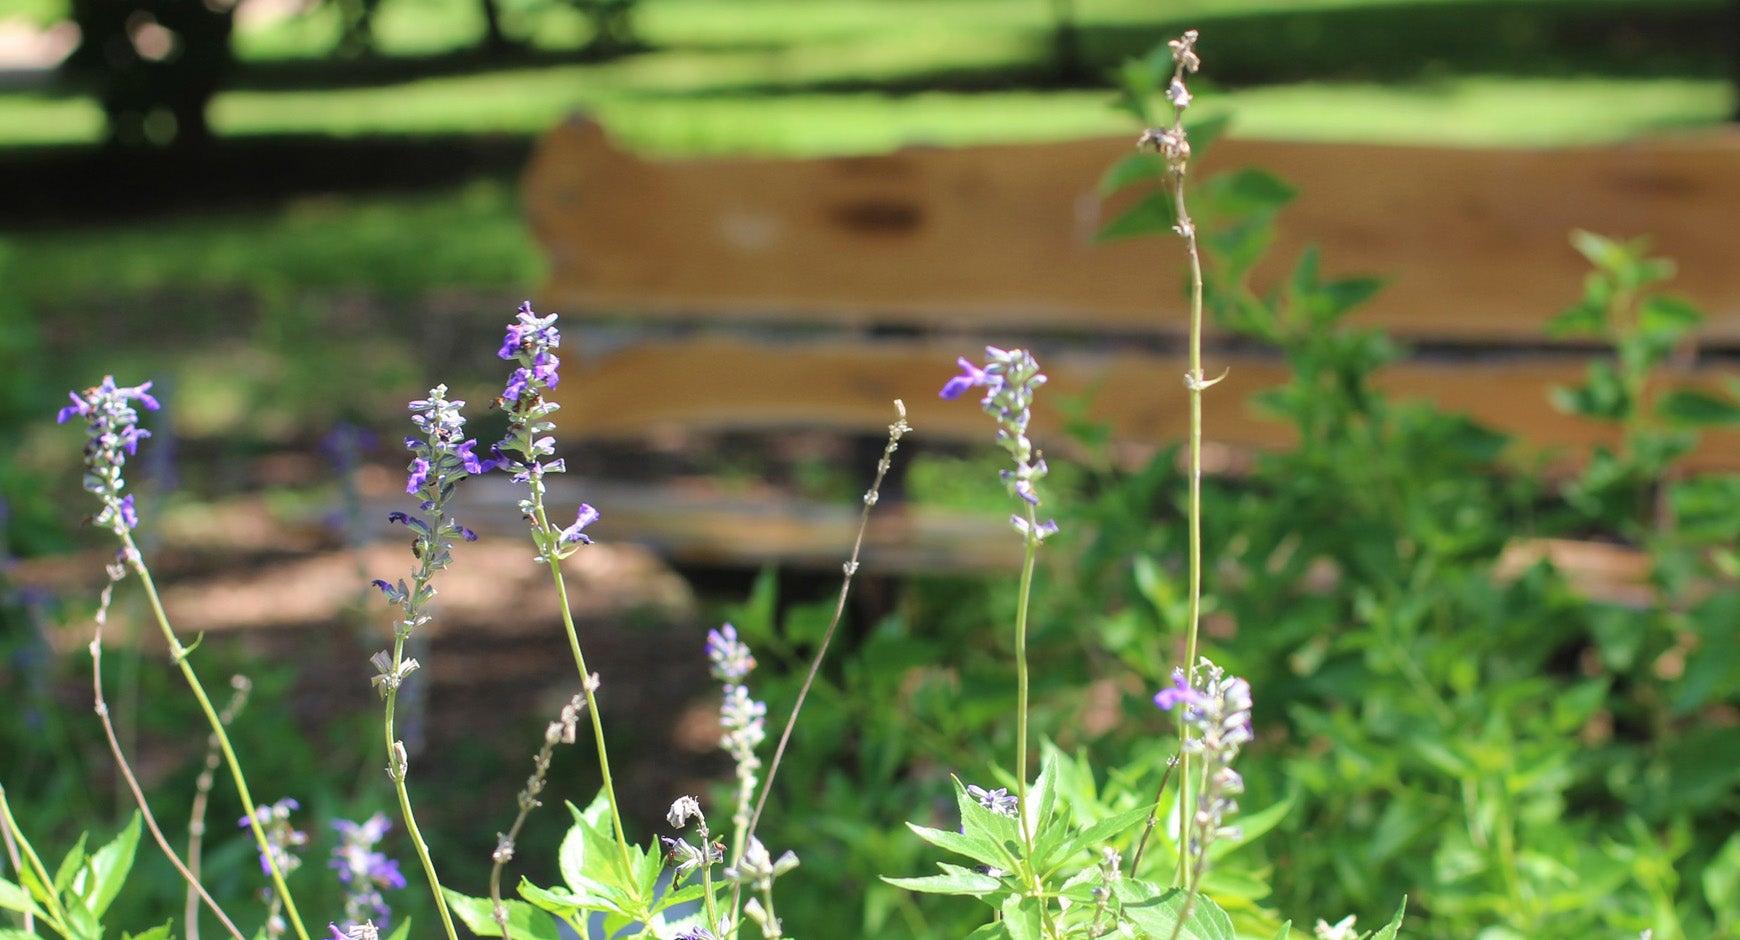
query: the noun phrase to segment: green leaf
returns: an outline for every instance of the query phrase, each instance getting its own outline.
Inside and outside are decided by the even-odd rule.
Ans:
[[[0,909],[30,914],[41,919],[45,914],[23,887],[0,877]]]
[[[1040,773],[1027,793],[1026,805],[1021,808],[1025,816],[1029,832],[1041,832],[1053,818],[1056,800],[1055,786],[1058,754],[1055,750],[1048,750],[1043,753]]]
[[[1296,791],[1290,791],[1286,798],[1259,811],[1247,814],[1241,813],[1237,819],[1241,834],[1237,844],[1242,845],[1251,843],[1270,830],[1282,820],[1293,807]]]
[[[1216,210],[1229,215],[1240,215],[1253,212],[1275,212],[1297,198],[1298,190],[1273,174],[1255,167],[1246,167],[1217,176],[1212,180]]]
[[[560,933],[554,918],[523,901],[503,900],[509,914],[508,923],[512,935],[523,940],[560,940]],[[495,921],[492,901],[486,898],[475,898],[444,888],[443,894],[451,908],[474,934],[481,937],[502,937],[502,931]]]
[[[1083,828],[1071,841],[1068,853],[1072,854],[1084,850],[1091,850],[1100,845],[1112,841],[1118,836],[1145,822],[1153,807],[1142,806],[1115,814]]]
[[[1396,912],[1389,923],[1375,934],[1372,940],[1394,940],[1398,933],[1403,922],[1406,906],[1406,897],[1404,896]]]
[[[1113,889],[1120,902],[1124,916],[1137,928],[1155,936],[1171,937],[1186,906],[1187,894],[1181,889],[1160,887],[1151,882],[1127,879],[1114,884]],[[1191,940],[1233,940],[1234,933],[1230,918],[1210,897],[1198,895],[1191,915],[1176,935]]]
[[[585,908],[584,899],[569,891],[542,888],[523,878],[517,890],[520,897],[533,906],[563,919],[571,918]]]
[[[97,850],[90,860],[90,880],[81,891],[91,912],[99,918],[106,912],[121,889],[129,873],[135,858],[142,822],[140,813],[135,811],[129,823],[114,839]]]
[[[1165,160],[1160,154],[1149,152],[1134,152],[1122,158],[1107,171],[1098,184],[1097,191],[1103,198],[1137,183],[1165,178],[1168,172]]]
[[[1289,940],[1291,927],[1291,921],[1286,921],[1281,924],[1272,940]]]
[[[965,832],[960,833],[920,826],[909,822],[908,827],[923,840],[938,847],[998,869],[1009,870],[1016,866],[1017,858],[1007,849],[981,831],[976,831],[970,828]]]
[[[1157,190],[1146,195],[1100,230],[1095,237],[1096,243],[1104,243],[1137,236],[1170,232],[1177,220],[1174,198],[1168,190]]]
[[[938,863],[944,874],[910,878],[882,877],[883,882],[914,892],[982,897],[1004,888],[1002,881],[977,871],[948,863]]]
[[[81,833],[77,842],[63,859],[55,874],[53,885],[56,892],[64,895],[71,887],[74,879],[83,868],[86,860],[85,849],[89,833]]]
[[[123,940],[172,940],[173,936],[171,932],[172,921],[167,921],[161,925],[151,928],[140,934],[134,934],[123,932]]]
[[[1723,425],[1740,423],[1740,406],[1730,399],[1717,397],[1704,392],[1690,389],[1681,389],[1669,393],[1660,400],[1657,406],[1657,415],[1665,420],[1695,426]]]
[[[1598,297],[1586,297],[1585,299],[1563,310],[1548,321],[1545,328],[1548,337],[1561,338],[1582,336],[1599,337],[1606,333],[1608,312],[1606,304]]]
[[[1042,940],[1043,902],[1038,898],[1022,895],[1012,895],[1003,902],[1001,909],[1003,925],[1013,940]]]
[[[1712,909],[1719,912],[1731,912],[1740,911],[1740,833],[1730,836],[1703,871],[1700,878],[1705,897]]]
[[[411,917],[404,917],[393,930],[387,940],[405,940],[409,936],[411,921]]]
[[[14,928],[0,927],[0,940],[41,940],[38,935]]]
[[[1588,231],[1579,229],[1572,232],[1570,238],[1572,246],[1596,268],[1611,272],[1619,270],[1630,263],[1630,258],[1624,248],[1615,241]]]
[[[1229,113],[1221,113],[1185,123],[1186,134],[1191,146],[1193,157],[1199,158],[1220,139],[1231,125],[1233,116]]]
[[[1701,310],[1683,298],[1663,295],[1655,295],[1647,298],[1640,306],[1638,313],[1639,328],[1646,334],[1667,339],[1678,339],[1701,324],[1705,318]]]

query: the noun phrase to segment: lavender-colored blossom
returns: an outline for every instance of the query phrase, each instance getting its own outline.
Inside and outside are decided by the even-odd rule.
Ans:
[[[508,470],[516,483],[526,484],[531,492],[518,503],[523,516],[532,522],[541,562],[554,564],[593,540],[581,531],[598,517],[598,511],[582,504],[574,524],[560,530],[547,522],[542,501],[547,489],[544,478],[547,474],[566,472],[563,459],[545,460],[554,456],[557,443],[548,433],[555,427],[550,417],[560,406],[546,399],[545,392],[558,386],[560,358],[552,351],[560,347],[560,333],[556,326],[556,315],[537,316],[529,302],[522,304],[509,327],[497,356],[518,363],[497,402],[509,415],[508,433],[492,447],[492,465]]]
[[[963,357],[957,359],[963,374],[951,378],[940,391],[939,397],[948,400],[954,400],[958,398],[970,388],[983,386],[988,384],[996,378]]]
[[[1009,492],[1034,507],[1041,505],[1036,483],[1049,472],[1046,464],[1026,434],[1035,391],[1048,380],[1027,350],[1006,350],[989,346],[985,349],[987,360],[983,369],[962,357],[958,361],[963,373],[949,380],[939,394],[946,399],[956,399],[970,388],[981,387],[986,390],[980,406],[998,422],[997,443],[1014,459],[1014,469],[1001,471],[1000,476]],[[1058,531],[1055,520],[1036,525],[1019,514],[1011,522],[1026,539],[1042,540]]]
[[[725,623],[718,629],[708,631],[706,651],[711,664],[710,671],[714,678],[728,684],[741,684],[755,666],[756,662],[748,646],[740,640],[733,624]]]
[[[968,785],[966,789],[968,794],[984,808],[996,814],[1012,817],[1016,815],[1019,804],[1018,797],[1008,793],[1006,787],[989,790],[973,785]]]
[[[404,888],[407,883],[396,862],[375,849],[392,825],[384,814],[376,813],[361,824],[339,818],[332,824],[342,837],[340,844],[334,847],[328,866],[336,870],[346,895],[345,915],[348,923],[376,922],[383,928],[388,925],[391,911],[383,896],[383,890]]]
[[[422,457],[417,457],[412,462],[409,468],[409,474],[406,487],[407,494],[415,495],[426,486],[432,467],[428,460]]]
[[[1238,838],[1242,830],[1226,823],[1225,818],[1239,809],[1235,798],[1245,790],[1242,778],[1232,765],[1243,746],[1253,740],[1251,690],[1247,680],[1226,675],[1223,669],[1203,657],[1187,679],[1181,669],[1174,672],[1174,686],[1162,690],[1154,699],[1161,708],[1180,706],[1185,733],[1179,749],[1201,759],[1196,807],[1189,824],[1189,852],[1199,873],[1206,869],[1209,845],[1221,838]]]
[[[378,940],[380,928],[371,921],[350,924],[342,929],[335,924],[329,923],[331,934],[324,940]]]
[[[309,841],[307,834],[294,828],[289,818],[292,811],[299,809],[299,802],[293,798],[286,797],[272,804],[263,804],[257,807],[252,817],[244,816],[238,822],[239,828],[249,828],[254,820],[258,821],[265,834],[268,852],[261,852],[260,859],[262,873],[270,874],[275,863],[280,874],[286,875],[298,868],[302,861],[294,852]]]
[[[1161,709],[1169,711],[1180,703],[1191,705],[1200,705],[1201,696],[1190,686],[1182,667],[1173,671],[1173,685],[1163,689],[1154,696],[1154,704]]]
[[[147,382],[135,387],[117,387],[113,376],[105,376],[102,383],[83,392],[68,393],[73,403],[57,412],[58,423],[66,423],[76,416],[86,418],[87,443],[84,450],[85,473],[83,479],[83,488],[97,495],[103,504],[103,509],[91,519],[91,523],[109,528],[118,536],[125,537],[139,524],[132,497],[124,494],[125,483],[122,474],[127,458],[136,454],[139,441],[152,435],[138,426],[139,416],[133,402],[149,410],[159,410],[160,402],[148,392],[153,383]]]
[[[583,503],[579,508],[575,523],[561,531],[559,540],[561,544],[592,544],[592,539],[583,533],[583,529],[600,518],[600,514],[594,507]]]
[[[459,484],[473,472],[489,469],[472,453],[477,441],[464,437],[463,400],[449,400],[445,384],[431,388],[427,398],[410,402],[411,420],[422,434],[404,439],[414,456],[408,468],[407,493],[419,498],[418,508],[426,515],[420,516],[397,510],[388,514],[388,522],[404,524],[415,533],[412,551],[419,564],[413,573],[413,588],[403,580],[393,583],[378,578],[370,582],[404,613],[396,622],[396,637],[407,639],[415,628],[429,619],[423,608],[436,592],[430,583],[435,573],[451,565],[454,537],[473,542],[477,535],[446,514],[446,506]],[[371,681],[384,696],[392,692],[408,673],[402,661],[398,667],[377,672]]]

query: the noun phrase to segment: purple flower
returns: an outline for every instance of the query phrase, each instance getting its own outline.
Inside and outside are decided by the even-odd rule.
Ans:
[[[719,630],[709,630],[706,643],[706,653],[711,663],[710,673],[716,678],[728,684],[741,684],[757,664],[748,646],[741,641],[733,625],[725,622]]]
[[[559,540],[561,544],[570,544],[574,543],[591,544],[593,540],[582,532],[584,528],[600,518],[600,514],[595,508],[588,504],[580,504],[575,523],[561,532]]]
[[[997,814],[1010,817],[1015,816],[1020,802],[1017,797],[1008,793],[1007,788],[1000,788],[989,790],[970,784],[966,789],[969,796],[975,799],[983,808]]]
[[[466,472],[475,475],[482,474],[489,468],[472,452],[478,442],[474,439],[468,439],[456,448],[454,452],[460,459]]]
[[[140,522],[136,512],[133,494],[128,494],[121,499],[118,504],[118,510],[121,520],[128,529],[136,528]]]
[[[329,867],[337,870],[339,880],[346,888],[346,918],[352,924],[377,921],[384,927],[388,922],[391,912],[383,897],[382,890],[403,888],[407,884],[397,862],[375,849],[392,825],[384,814],[377,813],[361,824],[342,819],[334,820],[333,827],[342,835],[342,843],[333,849]]]
[[[406,489],[407,494],[416,495],[426,483],[432,469],[431,465],[428,460],[422,457],[417,457],[412,461]]]
[[[528,369],[522,367],[515,370],[512,374],[501,396],[502,400],[510,403],[519,401],[524,395],[534,377],[533,373]]]
[[[1202,703],[1202,695],[1191,687],[1182,669],[1175,669],[1173,675],[1174,685],[1163,689],[1154,696],[1154,704],[1161,709],[1169,711],[1181,703],[1188,707],[1200,707]]]
[[[262,872],[269,875],[275,863],[280,874],[287,874],[301,865],[301,859],[292,851],[308,843],[307,833],[294,829],[289,820],[290,813],[300,807],[295,799],[286,797],[273,804],[261,804],[252,817],[244,816],[237,822],[240,828],[249,828],[256,819],[265,833],[267,851],[260,854]]]
[[[100,385],[68,395],[74,403],[57,411],[57,421],[64,424],[77,415],[86,419],[86,435],[84,488],[102,499],[103,509],[91,520],[124,537],[139,523],[131,496],[124,496],[123,468],[129,456],[136,455],[139,442],[152,435],[138,427],[139,415],[133,406],[134,401],[148,410],[157,410],[161,405],[148,391],[152,384],[148,382],[136,387],[117,387],[113,376],[106,376]]]
[[[964,357],[959,357],[958,362],[963,374],[951,378],[940,391],[939,396],[944,399],[951,400],[957,399],[969,388],[986,385],[991,378],[985,370],[978,367]]]

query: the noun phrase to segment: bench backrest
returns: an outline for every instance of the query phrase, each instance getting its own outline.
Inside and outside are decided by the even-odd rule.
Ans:
[[[600,340],[581,352],[590,370],[561,388],[568,436],[634,435],[659,426],[728,427],[815,424],[873,430],[889,423],[891,398],[905,398],[916,426],[929,433],[983,435],[985,425],[969,408],[938,406],[934,392],[954,372],[953,357],[1022,332],[1074,335],[1047,364],[1056,395],[1098,387],[1093,412],[1126,441],[1156,443],[1182,433],[1182,363],[1177,356],[1142,352],[1117,338],[1175,339],[1185,327],[1178,245],[1151,239],[1097,246],[1091,238],[1106,216],[1093,191],[1104,170],[1131,149],[1130,138],[954,149],[911,148],[887,155],[814,159],[645,160],[612,145],[598,125],[576,118],[545,137],[523,181],[528,218],[551,263],[539,308],[574,317],[647,325],[654,339],[619,348]],[[1383,381],[1396,392],[1427,397],[1542,445],[1584,449],[1607,432],[1554,411],[1546,393],[1581,373],[1581,356],[1545,339],[1544,323],[1578,297],[1587,265],[1567,244],[1574,227],[1620,238],[1649,236],[1657,253],[1679,262],[1675,288],[1711,316],[1698,337],[1704,351],[1740,348],[1740,250],[1733,239],[1740,201],[1740,138],[1731,135],[1621,146],[1525,151],[1222,140],[1197,174],[1251,164],[1275,172],[1302,192],[1285,214],[1277,256],[1290,259],[1307,241],[1321,245],[1327,275],[1374,273],[1388,278],[1388,287],[1354,318],[1410,341],[1457,348],[1455,357],[1421,356],[1388,370]],[[1248,392],[1279,382],[1278,365],[1258,356],[1210,355],[1211,369],[1232,365],[1231,377],[1209,397],[1208,433],[1226,444],[1279,444],[1285,431],[1248,413]],[[1714,435],[1699,456],[1705,463],[1740,464],[1740,436]],[[1715,386],[1714,369],[1687,367],[1686,382]],[[1058,428],[1056,408],[1041,408],[1039,428]]]

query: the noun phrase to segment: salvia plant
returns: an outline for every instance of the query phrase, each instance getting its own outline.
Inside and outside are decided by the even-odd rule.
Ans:
[[[1335,912],[1310,931],[1319,940],[1393,940],[1403,925],[1396,899],[1414,888],[1434,936],[1499,938],[1576,936],[1719,937],[1740,929],[1740,835],[1692,825],[1731,812],[1732,761],[1712,770],[1705,752],[1732,754],[1731,716],[1740,683],[1727,659],[1689,653],[1734,641],[1735,594],[1711,589],[1740,579],[1740,482],[1678,472],[1704,428],[1740,424],[1740,388],[1662,388],[1701,315],[1655,288],[1672,270],[1638,244],[1574,235],[1595,271],[1554,329],[1613,349],[1556,399],[1568,411],[1615,426],[1617,446],[1599,448],[1536,524],[1548,533],[1610,532],[1646,550],[1653,587],[1673,601],[1645,609],[1587,602],[1545,561],[1501,585],[1497,560],[1514,533],[1500,522],[1543,501],[1498,459],[1506,441],[1468,421],[1384,398],[1371,376],[1399,352],[1381,336],[1340,322],[1378,287],[1372,279],[1323,280],[1313,250],[1267,295],[1251,286],[1289,188],[1253,169],[1194,185],[1191,162],[1216,128],[1184,121],[1200,59],[1193,30],[1125,71],[1126,105],[1150,125],[1101,188],[1156,187],[1106,228],[1106,238],[1165,232],[1183,241],[1188,298],[1189,440],[1131,477],[1106,476],[1072,512],[1032,433],[1032,406],[1048,380],[1032,350],[988,347],[940,389],[943,399],[976,398],[993,426],[1011,533],[1025,548],[1004,633],[1015,706],[985,720],[953,694],[931,695],[899,656],[935,651],[894,625],[869,638],[894,671],[846,666],[836,689],[822,672],[859,565],[853,545],[836,600],[819,608],[806,668],[756,677],[757,649],[782,657],[768,585],[700,645],[716,686],[719,743],[734,771],[717,795],[671,793],[665,833],[635,840],[617,796],[598,691],[569,602],[561,563],[590,544],[599,508],[549,506],[548,476],[566,471],[553,434],[562,337],[555,317],[521,306],[496,352],[510,366],[496,401],[507,430],[488,447],[466,435],[465,405],[440,384],[412,403],[405,493],[415,505],[388,518],[413,534],[409,573],[372,581],[391,611],[368,680],[383,705],[378,742],[397,815],[309,824],[295,794],[253,790],[229,735],[251,687],[238,676],[226,707],[215,708],[159,597],[135,534],[143,522],[124,471],[149,435],[138,412],[160,408],[150,383],[75,391],[58,420],[85,425],[84,486],[100,504],[88,521],[118,542],[91,645],[95,710],[137,810],[113,840],[91,850],[83,837],[51,868],[0,786],[3,939],[100,939],[147,832],[187,886],[183,920],[129,926],[128,939],[194,938],[207,913],[234,939],[404,940],[413,928],[400,893],[419,873],[436,917],[417,934],[541,939],[635,936],[685,940],[793,937],[802,882],[841,873],[773,835],[826,828],[885,846],[904,866],[859,889],[899,892],[863,935],[900,935],[887,911],[898,908],[914,935],[928,926],[911,896],[956,895],[978,906],[957,934],[977,940],[1288,938],[1294,928],[1264,907]],[[410,650],[436,613],[437,581],[476,536],[449,511],[465,479],[490,472],[511,476],[535,563],[548,569],[575,671],[572,696],[545,728],[511,818],[495,838],[486,895],[444,885],[414,809],[399,709],[422,667]],[[134,776],[102,695],[102,629],[116,585],[136,579],[180,677],[203,713],[211,742],[184,850],[170,844]],[[1300,430],[1299,447],[1260,458],[1242,484],[1204,479],[1202,400],[1222,378],[1204,367],[1204,317],[1281,353],[1294,376],[1258,404]],[[1091,623],[1106,662],[1141,691],[1142,712],[1113,731],[1143,743],[1107,763],[1033,724],[1078,690],[1072,671],[1035,681],[1035,641],[1061,621]],[[866,770],[888,793],[819,786],[840,815],[763,829],[773,782],[789,756],[803,787],[822,777],[787,746],[813,692],[812,720],[832,730],[862,720]],[[234,787],[258,869],[256,926],[244,931],[204,887],[204,813],[220,767]],[[601,787],[583,806],[568,802],[554,880],[504,881],[538,812],[558,747],[592,749]],[[947,742],[974,735],[1000,744],[925,754],[952,758],[946,793],[932,791],[898,716],[916,701]],[[853,822],[843,805],[884,800],[919,816],[892,835]],[[901,403],[863,505],[866,521],[908,425]],[[343,901],[315,915],[296,903],[315,870],[325,870]],[[1078,555],[1074,580],[1046,585],[1041,551],[1064,542]],[[1203,622],[1211,611],[1261,628],[1209,642]],[[381,847],[396,826],[418,858],[413,879]],[[1703,865],[1696,903],[1687,903],[1673,865],[1688,856]],[[1343,589],[1334,597],[1309,586],[1317,562],[1332,562]],[[935,874],[910,874],[923,853],[939,851]],[[1110,612],[1089,609],[1088,595],[1130,601]],[[1232,588],[1205,593],[1209,576],[1227,577]],[[303,864],[326,839],[325,866]],[[1200,230],[1187,193],[1207,207]]]

